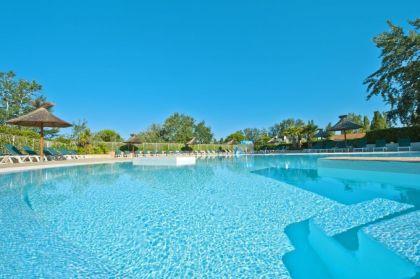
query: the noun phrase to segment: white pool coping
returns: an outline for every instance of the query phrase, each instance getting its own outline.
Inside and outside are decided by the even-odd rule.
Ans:
[[[140,166],[168,166],[173,167],[188,166],[195,165],[196,163],[196,157],[194,156],[168,156],[164,157],[143,157],[133,158],[133,165]]]
[[[106,164],[110,164],[122,162],[130,162],[132,158],[89,158],[91,159],[68,160],[58,161],[36,162],[32,163],[10,164],[0,165],[0,174],[4,174],[35,170],[55,168],[69,167],[89,165]]]

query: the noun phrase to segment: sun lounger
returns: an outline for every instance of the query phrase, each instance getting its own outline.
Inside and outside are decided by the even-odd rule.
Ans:
[[[48,158],[46,159],[55,160],[65,160],[66,158],[60,154],[55,150],[51,148],[44,148],[44,155]]]
[[[322,148],[322,143],[320,142],[315,142],[312,147],[312,148],[307,149],[308,152],[320,152]]]
[[[345,142],[343,141],[338,141],[333,149],[334,152],[348,152],[349,150],[349,148],[347,147]]]
[[[41,159],[41,156],[34,150],[30,147],[28,146],[22,146],[22,148],[28,155],[40,157],[38,158]],[[45,158],[43,159],[47,160],[48,159],[44,156]]]
[[[71,159],[75,159],[74,155],[66,153],[68,152],[66,151],[64,151],[60,148],[54,148],[50,147],[49,150],[58,157],[60,157],[68,160]]]
[[[380,140],[376,140],[375,147],[374,146],[373,151],[379,150],[383,151],[387,151],[386,142],[384,139],[378,139]]]
[[[367,140],[365,139],[360,139],[356,141],[355,140],[353,147],[353,149],[355,152],[360,151],[364,152],[367,151]]]
[[[407,149],[409,152],[411,149],[411,140],[408,138],[401,138],[400,140],[399,138],[397,150],[400,151],[402,149]]]
[[[327,141],[325,144],[325,146],[323,150],[325,150],[327,152],[334,152],[334,147],[335,149],[336,143],[333,141]]]
[[[9,154],[9,156],[11,159],[15,159],[18,163],[29,162],[39,162],[41,157],[37,156],[26,155],[19,151],[14,145],[10,144],[4,144],[4,146]]]
[[[9,163],[13,163],[13,162],[9,156],[5,154],[0,151],[0,164]]]
[[[117,158],[122,157],[122,151],[118,149],[116,149],[115,152],[115,157]]]
[[[67,159],[79,159],[80,157],[76,154],[75,154],[72,152],[63,147],[60,148],[54,149],[64,157]]]

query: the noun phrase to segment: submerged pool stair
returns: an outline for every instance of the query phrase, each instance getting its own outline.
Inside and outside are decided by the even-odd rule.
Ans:
[[[284,256],[283,260],[292,278],[414,278],[420,275],[420,211],[414,211],[414,206],[384,199],[374,199],[368,201],[346,206],[341,206],[302,222],[293,224],[287,227],[285,231],[295,249]]]

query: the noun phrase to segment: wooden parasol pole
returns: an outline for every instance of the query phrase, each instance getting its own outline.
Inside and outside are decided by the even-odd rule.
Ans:
[[[40,151],[41,161],[44,161],[44,153],[43,149],[44,147],[44,129],[43,124],[41,124],[40,131]]]
[[[344,130],[344,134],[345,146],[347,149],[347,141],[346,134],[346,130]]]

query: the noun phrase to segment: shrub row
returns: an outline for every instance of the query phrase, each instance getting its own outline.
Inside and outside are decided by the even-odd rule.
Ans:
[[[396,143],[401,138],[409,138],[413,142],[420,142],[420,126],[415,126],[411,127],[391,128],[379,130],[368,131],[365,136],[369,144],[375,144],[376,140],[383,139],[388,143],[392,142]]]

